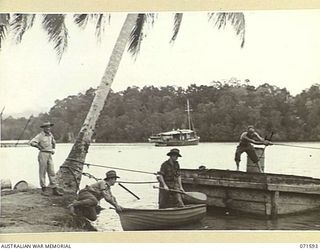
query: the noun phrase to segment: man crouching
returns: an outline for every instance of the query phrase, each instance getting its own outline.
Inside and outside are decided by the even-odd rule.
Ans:
[[[122,208],[117,202],[115,198],[111,192],[111,188],[116,182],[117,178],[119,178],[114,170],[106,172],[106,178],[95,183],[89,186],[88,185],[83,189],[80,190],[76,200],[68,206],[72,214],[76,214],[81,215],[94,222],[97,218],[97,213],[96,208],[100,200],[103,198],[109,203],[115,207],[116,211],[121,212]]]

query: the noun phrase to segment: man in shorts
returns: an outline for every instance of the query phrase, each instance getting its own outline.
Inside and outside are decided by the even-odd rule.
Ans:
[[[239,171],[239,164],[241,160],[241,153],[246,152],[249,158],[256,164],[260,171],[261,172],[262,172],[259,164],[259,157],[258,157],[252,144],[261,145],[271,145],[273,144],[269,141],[264,139],[255,131],[254,126],[250,125],[249,127],[248,125],[247,131],[243,132],[240,137],[240,141],[238,146],[237,147],[235,155],[235,160],[237,168],[237,171]]]

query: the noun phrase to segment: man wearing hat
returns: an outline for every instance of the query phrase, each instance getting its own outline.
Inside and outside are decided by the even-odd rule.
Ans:
[[[182,207],[184,206],[180,193],[169,191],[171,190],[175,190],[184,192],[181,181],[180,172],[179,173],[180,167],[178,161],[177,162],[178,157],[181,157],[179,150],[173,147],[167,154],[170,158],[162,164],[159,172],[158,173],[158,179],[160,183],[159,198],[159,208]]]
[[[109,203],[115,207],[116,211],[122,211],[122,207],[118,204],[115,198],[111,192],[111,188],[116,182],[117,178],[119,178],[114,170],[111,170],[106,173],[106,178],[100,180],[93,184],[89,186],[87,185],[85,188],[80,190],[76,200],[68,206],[72,214],[76,215],[77,214],[81,215],[94,222],[97,218],[97,212],[96,208],[100,200],[103,198]]]
[[[54,153],[55,145],[55,140],[50,130],[53,124],[49,122],[45,122],[40,126],[43,130],[30,141],[30,145],[39,149],[38,159],[39,165],[39,173],[40,185],[44,194],[47,195],[46,190],[47,190],[46,183],[46,173],[48,174],[49,182],[49,187],[51,187],[54,195],[63,195],[57,188],[56,179],[52,157]]]

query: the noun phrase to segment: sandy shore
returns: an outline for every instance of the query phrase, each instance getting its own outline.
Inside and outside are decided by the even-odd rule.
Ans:
[[[54,195],[46,196],[42,195],[40,189],[33,189],[25,191],[10,191],[2,192],[1,195],[0,233],[29,233],[52,232],[70,232],[93,231],[97,231],[85,218],[71,215],[66,207],[75,197],[71,194],[65,194],[62,196],[52,196]]]

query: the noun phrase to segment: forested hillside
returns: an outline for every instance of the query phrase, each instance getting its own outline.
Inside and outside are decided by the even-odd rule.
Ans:
[[[162,87],[146,86],[142,88],[130,87],[123,91],[110,93],[103,111],[98,122],[95,134],[95,142],[145,142],[150,135],[156,133],[174,129],[187,127],[186,100],[189,99],[192,110],[192,119],[195,129],[203,142],[226,141],[237,141],[240,134],[248,124],[254,124],[262,136],[268,136],[273,130],[274,134],[273,140],[290,141],[320,141],[320,85],[316,84],[296,96],[292,96],[285,88],[280,88],[268,84],[264,84],[257,87],[251,86],[249,81],[245,84],[240,84],[236,81],[228,81],[227,83],[215,82],[211,86],[204,85],[200,86],[192,85],[185,89],[178,87],[170,86]],[[94,95],[94,89],[89,89],[85,93],[69,96],[62,100],[56,100],[54,105],[48,113],[41,114],[36,117],[32,117],[25,131],[20,139],[29,139],[39,131],[39,125],[44,121],[49,120],[55,124],[52,130],[57,140],[61,142],[71,141],[77,134],[83,122]],[[22,118],[16,119],[8,117],[2,121],[2,140],[16,139],[20,137],[29,118]]]

